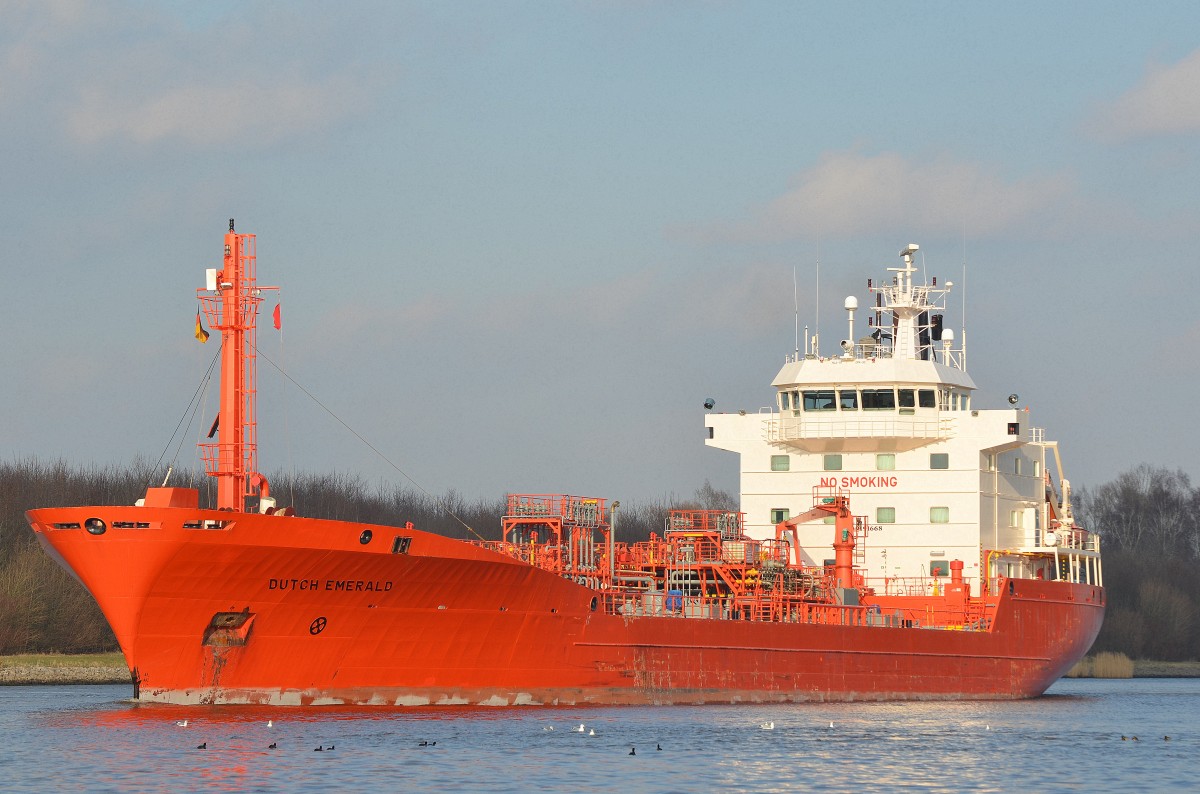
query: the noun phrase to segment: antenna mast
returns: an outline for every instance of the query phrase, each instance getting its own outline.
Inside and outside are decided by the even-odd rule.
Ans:
[[[255,409],[256,317],[261,298],[256,283],[256,235],[235,233],[234,220],[230,219],[228,232],[224,238],[224,257],[222,270],[208,269],[206,288],[196,292],[211,328],[221,331],[220,405],[216,425],[218,441],[200,444],[207,474],[218,479],[217,509],[244,512],[246,497],[266,490],[264,478],[257,474],[257,454]]]
[[[794,264],[793,271],[794,303],[795,317],[795,353],[798,360],[799,357],[799,327],[798,304],[798,291],[797,272]]]

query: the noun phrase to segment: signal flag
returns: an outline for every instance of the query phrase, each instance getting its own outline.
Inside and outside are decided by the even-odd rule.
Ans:
[[[208,340],[210,335],[208,331],[203,328],[201,322],[199,309],[197,309],[194,334],[195,338],[202,343],[206,343]]]

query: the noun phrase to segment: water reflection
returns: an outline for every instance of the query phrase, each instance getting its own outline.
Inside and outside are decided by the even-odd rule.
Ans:
[[[1061,682],[1047,696],[1033,701],[745,706],[453,709],[206,707],[133,704],[121,687],[0,688],[0,739],[11,752],[0,771],[18,792],[62,789],[164,791],[321,791],[331,788],[452,791],[603,790],[647,791],[770,790],[858,791],[1143,790],[1152,779],[1164,789],[1200,787],[1193,758],[1200,747],[1200,681]]]

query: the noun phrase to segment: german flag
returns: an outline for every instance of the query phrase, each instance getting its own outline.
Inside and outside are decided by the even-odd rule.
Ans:
[[[197,310],[194,335],[196,339],[202,343],[206,343],[209,340],[210,333],[202,327],[199,309]]]

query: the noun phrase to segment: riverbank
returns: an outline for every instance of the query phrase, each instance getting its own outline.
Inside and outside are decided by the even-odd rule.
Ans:
[[[1133,677],[1138,678],[1200,678],[1200,661],[1167,662],[1147,660],[1133,660],[1134,669]]]
[[[0,685],[90,684],[118,684],[131,682],[130,674],[122,653],[103,653],[99,654],[23,654],[0,657]]]
[[[0,656],[0,685],[96,684],[121,684],[130,682],[130,674],[122,654],[118,653],[96,654],[27,654]],[[1132,660],[1132,678],[1200,678],[1200,661],[1169,662],[1148,660]]]

